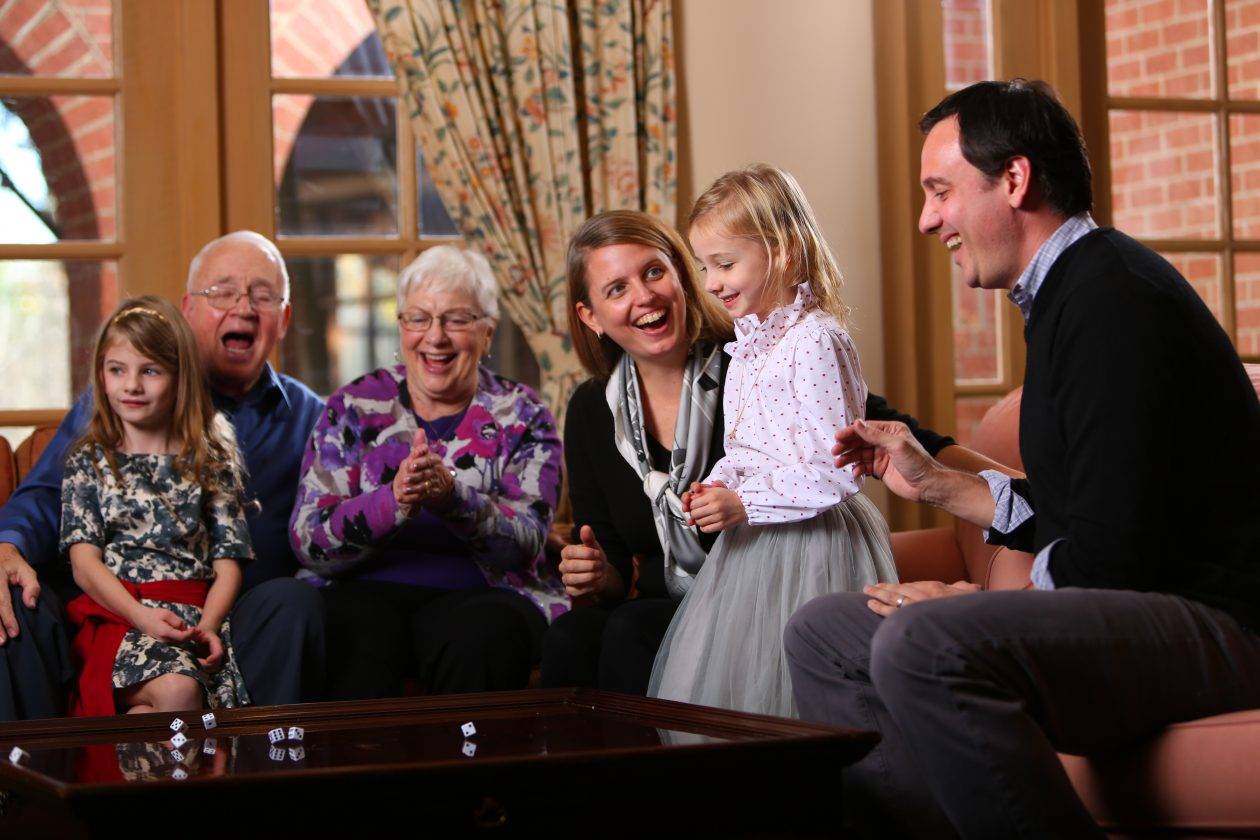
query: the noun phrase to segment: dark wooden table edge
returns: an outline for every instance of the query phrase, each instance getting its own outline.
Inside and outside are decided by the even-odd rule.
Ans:
[[[343,724],[348,714],[387,727],[395,717],[406,715],[407,722],[468,716],[472,720],[515,716],[532,708],[541,711],[567,706],[598,714],[633,714],[644,724],[714,737],[760,735],[770,736],[775,743],[818,747],[839,746],[847,753],[866,754],[878,741],[880,735],[823,724],[579,688],[316,703],[285,706],[258,706],[216,712],[217,728],[206,731],[198,714],[183,715],[190,737],[201,738],[232,735],[257,729],[260,724],[300,724],[309,731],[318,731],[325,724]],[[50,777],[20,772],[7,761],[11,745],[43,746],[77,741],[84,736],[124,739],[167,726],[176,715],[158,713],[110,717],[40,720],[0,725],[0,784],[14,784],[59,801],[85,800],[103,796],[130,795],[161,788],[194,787],[223,784],[223,777],[195,777],[185,780],[151,780],[144,783],[67,783]],[[304,768],[249,777],[249,785],[269,786],[306,778],[443,773],[542,763],[559,766],[612,758],[627,759],[658,752],[661,747],[630,747],[605,750],[595,754],[579,753],[538,756],[488,756],[473,762],[458,759],[335,768]],[[702,752],[732,749],[731,742],[669,745],[670,751]],[[745,740],[749,746],[766,743],[756,737]]]

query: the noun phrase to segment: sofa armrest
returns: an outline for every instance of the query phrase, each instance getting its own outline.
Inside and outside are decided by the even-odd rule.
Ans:
[[[965,563],[953,527],[936,528],[897,532],[891,535],[893,553],[900,580],[906,582],[929,580],[952,582],[968,579]]]

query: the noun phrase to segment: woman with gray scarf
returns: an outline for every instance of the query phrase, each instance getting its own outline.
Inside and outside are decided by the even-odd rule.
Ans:
[[[563,549],[560,569],[567,591],[582,604],[553,621],[543,642],[542,685],[550,687],[578,685],[645,695],[654,657],[676,608],[718,536],[687,525],[679,497],[693,482],[704,478],[723,455],[722,386],[728,359],[722,345],[733,338],[732,324],[716,298],[706,292],[686,245],[677,233],[655,217],[637,211],[614,211],[594,216],[582,225],[570,241],[567,264],[570,331],[576,352],[592,378],[576,389],[566,413],[564,451],[575,527],[571,544]],[[992,464],[891,409],[881,397],[871,394],[866,406],[866,418],[905,421],[926,449],[953,467],[976,470]]]

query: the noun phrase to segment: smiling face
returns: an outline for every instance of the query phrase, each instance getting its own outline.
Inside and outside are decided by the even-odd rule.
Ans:
[[[478,367],[481,359],[489,350],[494,331],[493,322],[484,318],[474,320],[469,329],[452,332],[441,325],[441,316],[458,314],[475,317],[483,315],[473,295],[463,290],[434,290],[422,284],[412,287],[401,310],[402,315],[423,313],[432,317],[432,322],[424,332],[401,330],[401,348],[409,387],[416,409],[427,419],[460,411],[475,395],[478,382]]]
[[[244,294],[227,310],[215,309],[205,297],[194,293],[213,286],[245,291],[262,286],[281,297],[284,291],[279,269],[271,256],[256,246],[246,242],[224,242],[204,256],[192,290],[184,296],[181,308],[195,335],[206,372],[215,390],[232,397],[242,396],[258,381],[264,365],[278,341],[285,335],[292,310],[286,301],[280,309],[268,311],[255,308]]]
[[[621,243],[592,249],[585,258],[587,302],[578,301],[576,310],[583,323],[591,330],[606,335],[634,359],[637,364],[681,364],[688,351],[686,308],[686,299],[676,270],[665,252],[653,247],[636,243]]]
[[[129,341],[119,338],[111,340],[104,351],[101,372],[101,383],[110,406],[128,431],[159,432],[170,427],[176,394],[176,382],[174,373],[155,361],[138,353]]]
[[[921,156],[921,179],[925,200],[919,223],[920,232],[938,238],[951,252],[967,286],[991,289],[1011,289],[1026,263],[1024,241],[1017,219],[1017,211],[1023,195],[1019,184],[1012,184],[1006,173],[992,180],[968,162],[962,152],[957,118],[949,118],[936,124],[926,137]]]
[[[755,313],[764,318],[770,311],[784,302],[784,290],[774,288],[770,278],[770,266],[769,255],[764,245],[748,238],[729,236],[700,222],[692,227],[689,237],[694,252],[699,260],[706,290],[717,297],[734,319]]]

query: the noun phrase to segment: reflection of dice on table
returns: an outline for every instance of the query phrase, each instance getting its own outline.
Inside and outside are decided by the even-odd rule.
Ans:
[[[292,747],[288,750],[290,760],[297,762],[303,761],[305,757],[304,747],[300,746]]]
[[[187,771],[182,767],[176,767],[172,773],[172,777],[174,780],[181,781],[188,777]]]
[[[269,751],[269,756],[271,760],[281,762],[284,760],[286,753],[284,747],[274,746]]]
[[[205,755],[214,755],[217,751],[217,740],[214,738],[206,738],[203,744],[202,751]]]
[[[461,731],[466,738],[471,737],[476,734],[477,731],[475,725],[471,722],[466,722],[461,727]]]
[[[18,764],[24,761],[30,757],[28,753],[19,746],[14,746],[9,754],[9,759],[11,763]]]
[[[178,749],[174,749],[171,753],[171,757],[174,762],[178,763],[182,763],[184,759],[184,753]]]
[[[476,744],[470,741],[465,741],[463,744],[462,751],[465,756],[470,757],[474,757],[476,750]]]

